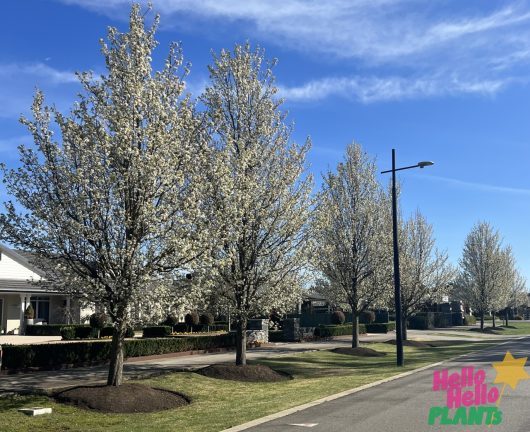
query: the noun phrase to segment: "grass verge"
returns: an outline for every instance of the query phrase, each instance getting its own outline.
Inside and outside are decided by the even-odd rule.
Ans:
[[[494,334],[501,335],[530,335],[530,322],[523,322],[515,320],[510,320],[508,326],[498,325],[494,328],[490,326],[484,326],[484,333]],[[481,333],[480,327],[476,328],[468,329],[471,331]]]
[[[370,383],[402,372],[492,345],[491,341],[477,342],[458,341],[442,347],[428,348],[405,347],[406,367],[400,368],[395,367],[395,347],[388,344],[369,344],[370,348],[389,353],[384,357],[353,357],[326,351],[312,352],[289,356],[278,357],[258,361],[274,368],[294,375],[294,380],[272,383],[250,383],[218,380],[187,372],[171,374],[137,382],[144,384],[183,392],[192,398],[192,405],[179,409],[147,414],[101,414],[58,404],[43,396],[17,396],[0,398],[1,430],[8,432],[29,431],[143,431],[150,430],[200,432],[217,431],[355,387]],[[42,406],[53,407],[53,415],[31,418],[17,412],[17,408]]]

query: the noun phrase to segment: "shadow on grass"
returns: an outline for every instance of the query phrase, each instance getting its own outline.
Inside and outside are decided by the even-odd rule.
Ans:
[[[363,357],[345,356],[328,351],[322,351],[301,356],[294,356],[266,359],[257,361],[270,367],[290,374],[298,378],[315,378],[341,375],[371,375],[385,371],[401,370],[396,367],[395,350],[392,346],[381,344],[378,350],[389,353],[386,357]],[[446,344],[434,347],[405,347],[406,368],[413,368],[453,357],[463,353],[490,346],[492,342],[486,341],[469,342],[465,341],[455,341],[450,345]]]
[[[12,395],[6,396],[0,398],[0,412],[5,412],[19,409],[20,408],[26,408],[30,402],[34,406],[49,404],[50,400],[47,396],[23,396],[14,394],[16,395]]]

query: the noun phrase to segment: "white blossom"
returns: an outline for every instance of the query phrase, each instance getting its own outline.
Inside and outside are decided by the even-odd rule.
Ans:
[[[54,285],[104,307],[115,325],[108,385],[118,385],[122,382],[123,339],[132,302],[141,302],[154,280],[163,277],[171,279],[179,269],[207,264],[212,236],[207,233],[210,219],[205,199],[209,183],[203,179],[211,154],[202,123],[188,97],[182,97],[186,69],[182,67],[182,56],[178,45],[172,44],[162,71],[154,72],[151,66],[151,54],[157,43],[154,36],[158,21],[157,16],[151,28],[145,29],[139,5],[133,5],[130,16],[130,28],[126,34],[111,27],[108,32],[108,43],[100,42],[108,73],[95,80],[90,72],[78,74],[84,91],[68,115],[63,115],[54,108],[45,106],[43,93],[37,92],[33,105],[34,120],[21,119],[33,136],[35,148],[20,147],[21,168],[4,171],[8,191],[15,197],[17,204],[8,201],[2,220],[4,238],[18,246],[35,253]],[[57,127],[49,126],[53,117]]]

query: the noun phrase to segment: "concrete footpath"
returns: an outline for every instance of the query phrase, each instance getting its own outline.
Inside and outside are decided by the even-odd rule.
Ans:
[[[0,394],[15,392],[45,391],[79,385],[93,385],[107,382],[108,365],[97,366],[48,371],[38,371],[7,375],[0,375]],[[193,370],[213,364],[234,362],[235,358],[234,350],[228,352],[186,355],[180,353],[144,358],[140,357],[127,359],[124,365],[124,379],[132,379],[151,376],[171,372]],[[341,336],[327,341],[292,343],[276,343],[263,347],[248,350],[247,358],[251,360],[288,355],[317,350],[324,350],[350,346],[351,336]],[[467,332],[444,329],[439,331],[409,331],[409,339],[434,340],[457,340],[468,341],[489,339],[494,340],[507,340],[505,336],[487,335],[470,336]],[[375,334],[361,335],[360,342],[382,342],[395,338],[395,332],[387,334]]]

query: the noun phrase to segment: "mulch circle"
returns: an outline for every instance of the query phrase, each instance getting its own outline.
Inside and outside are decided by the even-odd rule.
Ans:
[[[421,341],[409,340],[404,340],[403,343],[404,346],[419,347],[419,348],[426,347],[431,348],[429,347],[433,347],[442,346],[436,342],[438,341],[423,342]],[[395,345],[396,345],[396,341],[394,340],[390,340],[384,343]]]
[[[123,384],[119,386],[80,386],[60,392],[54,395],[55,399],[59,402],[75,405],[82,408],[109,413],[130,413],[153,412],[177,408],[189,404],[190,400],[186,397],[178,393],[167,390],[153,388],[138,384]]]
[[[216,364],[198,370],[195,372],[207,377],[219,379],[252,382],[271,382],[282,381],[292,379],[290,375],[282,372],[276,371],[267,366],[258,364],[254,365],[236,365]]]
[[[335,353],[343,354],[347,355],[363,357],[379,357],[386,356],[387,353],[383,352],[379,352],[372,349],[363,347],[351,348],[344,348],[341,347],[330,350]]]

